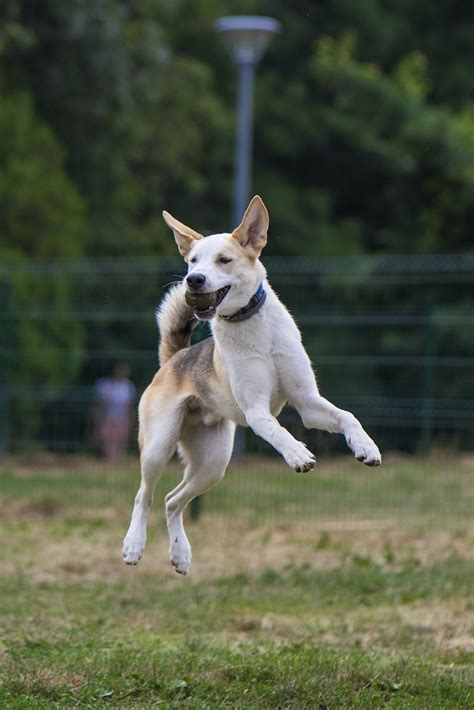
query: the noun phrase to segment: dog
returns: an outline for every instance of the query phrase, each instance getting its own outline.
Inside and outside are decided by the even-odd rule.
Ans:
[[[135,499],[130,525],[123,544],[123,557],[126,564],[137,565],[145,549],[147,520],[156,482],[177,448],[185,466],[183,479],[165,498],[171,562],[177,573],[187,575],[191,562],[191,548],[183,526],[183,511],[191,500],[207,491],[222,479],[232,454],[236,425],[247,426],[274,447],[295,472],[307,472],[315,466],[315,456],[283,427],[276,418],[287,402],[297,410],[305,427],[343,434],[356,459],[371,467],[382,463],[379,449],[352,413],[338,408],[320,396],[311,362],[304,348],[297,325],[268,283],[265,269],[259,258],[267,240],[269,216],[262,199],[256,195],[250,202],[240,225],[231,233],[215,234],[205,237],[163,211],[164,220],[171,229],[180,253],[189,266],[183,281],[168,292],[158,310],[160,368],[142,397],[139,406],[139,436],[141,471],[141,484]],[[211,321],[212,337],[191,346],[192,330],[200,319]]]

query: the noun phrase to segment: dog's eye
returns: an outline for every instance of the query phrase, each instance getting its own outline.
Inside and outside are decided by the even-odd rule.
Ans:
[[[190,263],[196,263],[197,261],[197,257],[195,256],[190,259]]]
[[[230,258],[226,257],[222,256],[224,257],[220,257],[219,261],[221,262],[219,263],[225,264],[229,263],[233,260]]]

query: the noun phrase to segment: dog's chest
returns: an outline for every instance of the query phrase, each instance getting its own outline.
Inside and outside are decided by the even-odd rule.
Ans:
[[[285,400],[280,385],[279,366],[281,362],[277,355],[278,348],[269,332],[264,333],[260,332],[258,338],[240,337],[234,329],[230,337],[216,338],[216,347],[219,363],[218,367],[221,397],[219,407],[226,410],[226,416],[241,424],[246,422],[240,405],[242,401],[248,402],[263,392],[269,397],[271,410],[274,415],[280,412]]]
[[[220,355],[224,361],[229,363],[255,359],[261,359],[278,370],[288,355],[290,360],[301,348],[301,337],[298,329],[293,319],[278,299],[271,293],[268,300],[271,302],[252,318],[240,323],[218,323],[212,327],[215,343]]]

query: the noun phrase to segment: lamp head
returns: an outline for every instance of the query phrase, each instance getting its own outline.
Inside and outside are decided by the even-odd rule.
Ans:
[[[215,29],[221,33],[234,60],[238,64],[257,64],[262,57],[273,35],[279,31],[281,26],[279,22],[273,18],[256,16],[231,16],[218,19],[215,23]]]

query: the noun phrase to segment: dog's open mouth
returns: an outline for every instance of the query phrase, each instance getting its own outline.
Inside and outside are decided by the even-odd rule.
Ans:
[[[198,320],[210,320],[215,316],[217,307],[220,305],[230,289],[230,286],[225,286],[213,292],[203,293],[195,293],[187,290],[185,296],[187,304],[192,307]]]

